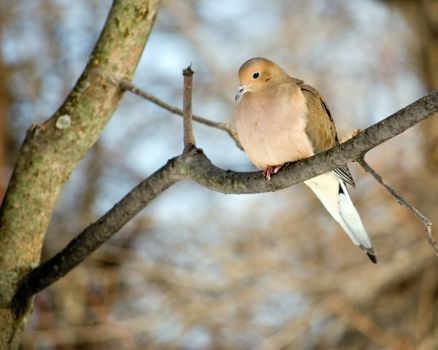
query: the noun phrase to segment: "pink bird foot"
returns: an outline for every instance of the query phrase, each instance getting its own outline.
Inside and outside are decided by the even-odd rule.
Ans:
[[[268,181],[271,180],[272,176],[272,175],[276,174],[282,169],[283,165],[278,165],[276,166],[269,166],[263,171],[263,175]]]

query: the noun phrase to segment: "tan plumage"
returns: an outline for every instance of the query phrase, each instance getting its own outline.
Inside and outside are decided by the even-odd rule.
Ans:
[[[333,147],[339,143],[333,118],[326,102],[316,89],[300,80],[296,79],[298,85],[306,98],[308,109],[307,122],[305,131],[311,142],[313,147],[314,153],[325,151]],[[346,165],[334,170],[336,171],[334,172],[346,182],[354,187],[355,183]]]
[[[338,141],[334,123],[326,103],[317,90],[298,79],[290,77],[285,71],[273,62],[263,58],[257,57],[244,62],[239,71],[240,86],[235,98],[240,101],[237,107],[236,120],[237,130],[241,144],[253,164],[257,167],[264,170],[264,174],[268,179],[279,170],[284,163],[295,161],[329,149],[336,145]],[[344,183],[355,184],[348,169],[345,165],[332,172],[318,176],[305,182],[317,196],[336,221],[338,222],[354,243],[367,253],[372,261],[376,263],[376,253],[358,214],[351,201]]]

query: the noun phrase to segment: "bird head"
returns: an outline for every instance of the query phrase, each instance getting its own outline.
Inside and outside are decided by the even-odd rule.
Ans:
[[[278,65],[267,59],[259,57],[255,57],[250,59],[243,63],[239,70],[239,79],[240,85],[234,99],[237,101],[241,99],[245,93],[252,92],[256,92],[266,88],[272,82],[285,77],[287,75]]]

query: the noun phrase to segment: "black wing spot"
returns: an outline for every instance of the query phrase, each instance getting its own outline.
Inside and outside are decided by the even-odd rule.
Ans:
[[[342,190],[342,186],[339,184],[338,194],[345,194],[343,188]]]
[[[377,257],[375,255],[368,252],[366,253],[369,258],[370,259],[372,263],[377,264]]]

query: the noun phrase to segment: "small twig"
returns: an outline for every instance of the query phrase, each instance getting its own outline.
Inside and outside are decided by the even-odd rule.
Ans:
[[[424,225],[428,241],[432,248],[435,254],[438,255],[438,243],[433,239],[432,234],[432,221],[428,218],[411,204],[408,202],[387,183],[363,158],[359,158],[357,161],[360,165],[365,171],[373,176],[381,185],[385,187],[390,194],[394,197],[399,204],[413,212],[413,213]]]
[[[128,91],[136,95],[144,98],[166,110],[176,115],[183,116],[183,110],[177,107],[171,105],[165,102],[151,94],[139,88],[134,85],[128,80],[124,79],[119,82],[119,85],[122,90]],[[225,131],[233,140],[238,148],[242,150],[242,146],[241,146],[236,132],[233,128],[229,123],[225,123],[217,122],[210,120],[195,114],[191,115],[193,120],[201,124],[214,128]]]
[[[191,68],[191,64],[183,70],[183,75],[184,79],[183,84],[183,120],[184,142],[184,152],[186,152],[191,148],[195,147],[195,141],[193,133],[192,124],[192,96],[193,76],[194,72]]]

